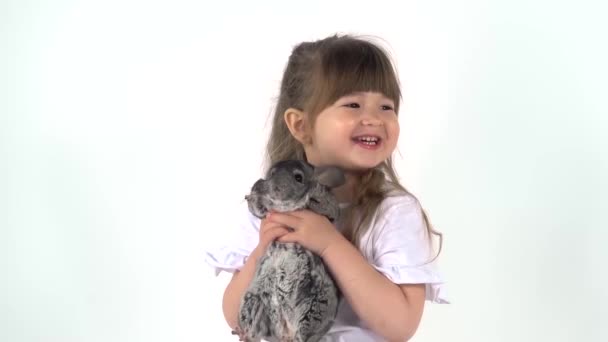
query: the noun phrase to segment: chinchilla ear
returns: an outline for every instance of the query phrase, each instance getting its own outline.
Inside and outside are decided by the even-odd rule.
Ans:
[[[343,172],[340,168],[333,166],[319,166],[314,169],[314,177],[317,182],[331,188],[337,187],[345,183],[345,177]]]

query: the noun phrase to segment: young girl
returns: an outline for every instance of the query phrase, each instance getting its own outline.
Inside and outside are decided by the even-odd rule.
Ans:
[[[321,256],[340,289],[342,297],[335,322],[323,341],[406,341],[414,335],[422,316],[425,299],[437,303],[447,303],[440,275],[433,264],[434,256],[430,234],[442,235],[433,230],[417,199],[399,183],[391,158],[399,137],[398,109],[401,95],[396,73],[386,53],[377,45],[359,38],[335,35],[322,40],[301,43],[293,49],[283,76],[272,128],[267,147],[267,168],[278,161],[289,159],[303,159],[316,166],[333,165],[341,167],[346,173],[346,183],[333,191],[342,207],[341,219],[333,225],[324,217],[307,210],[269,214],[263,221],[255,217],[243,205],[243,219],[232,241],[224,246],[207,252],[207,262],[215,268],[217,274],[222,270],[234,273],[223,296],[223,312],[229,326],[235,329],[241,299],[253,277],[256,263],[272,241],[297,242]]]

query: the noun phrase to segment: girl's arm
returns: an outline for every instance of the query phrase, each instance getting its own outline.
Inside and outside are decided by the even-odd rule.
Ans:
[[[390,341],[407,341],[413,336],[418,327],[424,307],[425,293],[425,284],[397,285],[376,270],[350,242],[343,237],[323,251],[322,257],[330,270],[342,293],[357,315],[374,331]]]
[[[246,290],[253,278],[255,273],[256,263],[259,257],[261,257],[263,252],[260,248],[256,248],[251,254],[240,271],[235,271],[231,280],[224,291],[222,307],[224,316],[230,328],[235,329],[238,324],[238,317],[241,300]]]
[[[289,232],[286,228],[279,224],[271,222],[266,219],[262,219],[260,223],[258,246],[253,249],[247,260],[240,271],[235,271],[231,279],[224,292],[223,301],[222,305],[224,316],[229,326],[234,330],[238,325],[238,318],[241,300],[244,294],[252,280],[255,274],[257,260],[262,257],[271,242]]]

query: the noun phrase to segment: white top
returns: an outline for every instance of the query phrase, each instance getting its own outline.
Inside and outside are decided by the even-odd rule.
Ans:
[[[389,279],[396,284],[426,283],[426,301],[443,304],[448,303],[443,281],[435,263],[428,263],[435,255],[428,243],[428,236],[419,202],[410,194],[386,197],[380,205],[376,214],[370,223],[371,226],[361,239],[359,249],[370,264]],[[249,255],[257,245],[259,238],[260,219],[252,215],[244,201],[241,222],[231,233],[231,238],[227,241],[207,250],[205,261],[214,268],[217,276],[221,271],[232,272],[241,269]],[[364,322],[360,320],[346,301],[341,298],[335,322],[322,342],[353,342],[381,341],[382,338],[367,328]],[[337,229],[341,229],[339,221],[336,225]]]

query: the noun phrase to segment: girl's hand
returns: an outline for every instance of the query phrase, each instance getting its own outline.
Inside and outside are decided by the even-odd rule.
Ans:
[[[288,232],[280,236],[276,241],[283,242],[295,242],[312,251],[322,257],[327,247],[343,239],[342,235],[326,217],[318,214],[309,210],[299,210],[286,213],[282,213],[274,212],[268,215],[266,219],[276,224],[293,229],[293,232]]]
[[[283,225],[269,220],[267,214],[266,218],[262,219],[261,221],[259,233],[259,240],[258,244],[256,248],[259,252],[259,253],[263,254],[272,241],[288,233],[290,231]]]

